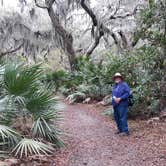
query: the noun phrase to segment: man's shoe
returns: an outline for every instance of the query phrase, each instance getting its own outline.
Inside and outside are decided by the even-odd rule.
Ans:
[[[131,134],[128,132],[124,132],[120,133],[120,136],[129,136]]]
[[[119,134],[123,132],[120,131],[116,131],[118,132],[115,132],[115,134]]]

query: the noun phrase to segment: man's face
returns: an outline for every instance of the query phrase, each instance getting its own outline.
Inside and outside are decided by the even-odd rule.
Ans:
[[[123,80],[119,77],[116,77],[115,79],[115,83],[118,83],[122,81]]]

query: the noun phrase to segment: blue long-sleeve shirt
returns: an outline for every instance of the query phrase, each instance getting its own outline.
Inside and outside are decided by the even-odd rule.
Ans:
[[[113,107],[118,106],[116,105],[121,105],[128,106],[128,100],[127,100],[130,94],[130,89],[127,83],[123,81],[122,82],[114,84],[112,92],[112,103]],[[117,104],[114,100],[114,97],[119,98],[121,98],[121,101],[118,103]]]

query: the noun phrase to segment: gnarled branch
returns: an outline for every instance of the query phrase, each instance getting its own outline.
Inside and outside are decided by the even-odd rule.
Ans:
[[[85,4],[85,0],[81,0],[81,5],[82,7],[87,13],[91,18],[93,23],[92,30],[93,32],[95,28],[93,27],[96,27],[96,32],[94,32],[94,36],[95,40],[93,44],[91,45],[86,53],[86,56],[90,56],[98,45],[102,36],[104,35],[103,26],[104,25],[100,24],[97,18],[97,17],[91,9]]]
[[[9,54],[13,53],[19,50],[19,48],[20,50],[23,45],[23,41],[19,46],[13,49],[9,50],[5,52],[0,53],[0,58],[1,58],[6,55]]]
[[[100,40],[103,35],[100,35],[96,37],[94,42],[91,46],[86,53],[86,57],[87,55],[89,57],[93,52],[98,45],[100,41]]]
[[[81,4],[82,8],[86,11],[91,18],[94,26],[97,26],[98,22],[97,18],[93,11],[85,4],[85,0],[81,0]]]
[[[125,13],[124,15],[115,15],[118,13],[115,13],[109,17],[109,20],[114,20],[120,18],[120,19],[124,19],[128,17],[130,17],[136,15],[136,14],[139,9],[137,8],[141,7],[145,7],[139,4],[138,5],[137,4],[132,12]],[[117,11],[119,10],[118,8]]]

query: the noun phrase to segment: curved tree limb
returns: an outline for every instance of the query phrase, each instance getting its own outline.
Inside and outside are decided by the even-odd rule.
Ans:
[[[103,24],[100,24],[98,19],[97,18],[97,17],[91,9],[85,4],[85,0],[81,0],[81,5],[82,7],[87,13],[91,18],[93,23],[92,30],[93,33],[92,33],[94,36],[95,41],[94,42],[89,48],[87,52],[86,51],[86,56],[90,56],[93,52],[100,42],[100,40],[104,34]],[[96,32],[94,32],[94,30],[96,27]]]
[[[81,0],[81,4],[82,8],[86,11],[91,18],[94,26],[97,26],[98,25],[98,21],[96,16],[92,10],[85,4],[85,0]]]
[[[19,46],[13,49],[9,50],[5,52],[0,53],[0,58],[1,58],[6,55],[9,54],[13,53],[19,50],[19,48],[20,50],[23,45],[23,41]]]
[[[87,55],[88,57],[92,54],[95,49],[99,44],[100,40],[103,35],[100,35],[96,37],[94,42],[90,47],[86,53],[86,57]]]

